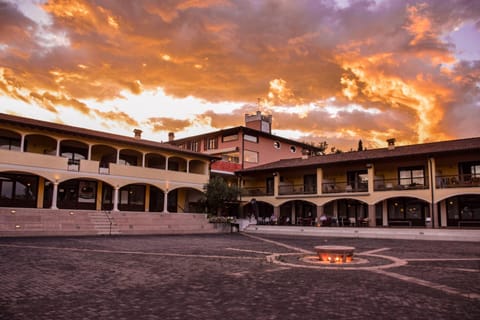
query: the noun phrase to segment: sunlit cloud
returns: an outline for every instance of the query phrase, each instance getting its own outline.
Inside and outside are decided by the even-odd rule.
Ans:
[[[400,0],[351,1],[347,0],[264,1],[244,0],[129,1],[85,0],[9,0],[3,2],[0,12],[0,111],[128,135],[137,127],[143,131],[142,137],[154,140],[166,140],[171,130],[178,138],[244,124],[244,114],[260,111],[273,115],[273,131],[283,136],[309,142],[328,141],[330,145],[345,149],[355,148],[360,138],[367,147],[385,146],[385,139],[394,137],[402,144],[475,136],[480,133],[472,115],[480,113],[480,46],[476,40],[480,34],[480,7],[476,1],[453,0],[440,3],[435,0],[404,1]]]

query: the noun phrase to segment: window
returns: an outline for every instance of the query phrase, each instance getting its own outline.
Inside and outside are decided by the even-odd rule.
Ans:
[[[368,177],[367,170],[360,170],[356,171],[348,171],[347,174],[347,185],[349,185],[355,191],[367,191],[368,189]]]
[[[200,150],[199,145],[199,141],[195,140],[191,141],[188,141],[186,145],[188,150],[194,151],[195,152],[199,152]]]
[[[233,163],[239,163],[239,154],[238,152],[234,152],[234,153],[223,154],[222,156],[222,160],[225,161]]]
[[[256,136],[245,134],[244,136],[244,140],[246,141],[255,142],[253,143],[258,143],[258,137]]]
[[[280,149],[281,145],[279,141],[274,141],[274,143],[273,144],[275,149]]]
[[[244,158],[245,162],[256,163],[258,163],[258,152],[247,150],[245,150],[244,153]]]
[[[205,141],[204,150],[211,150],[218,149],[218,137],[212,137],[210,138],[206,138]]]
[[[420,185],[425,185],[425,177],[424,168],[423,166],[419,166],[417,167],[399,168],[399,184],[403,186]]]
[[[226,142],[239,140],[238,139],[238,134],[232,134],[234,135],[223,136],[222,138],[222,142]]]
[[[480,162],[467,162],[465,163],[460,163],[459,166],[459,170],[462,180],[462,181],[467,182],[480,180]]]
[[[290,149],[291,153],[296,153],[296,147],[294,146],[290,146]]]

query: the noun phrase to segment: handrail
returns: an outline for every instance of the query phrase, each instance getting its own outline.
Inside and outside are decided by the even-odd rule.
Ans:
[[[109,236],[111,236],[112,230],[112,225],[113,223],[111,217],[109,216],[110,212],[111,211],[103,211],[109,222]]]

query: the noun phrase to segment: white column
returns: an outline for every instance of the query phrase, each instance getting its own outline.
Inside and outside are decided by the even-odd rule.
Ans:
[[[168,205],[168,191],[167,189],[164,193],[164,207],[163,212],[168,213],[168,209],[167,211]]]
[[[119,211],[118,207],[119,197],[119,186],[116,186],[114,190],[113,207],[113,211]]]
[[[368,225],[372,227],[376,226],[376,206],[374,205],[368,205],[368,216],[369,222],[368,220]]]
[[[57,140],[56,154],[57,158],[60,154],[60,140]]]
[[[21,138],[20,151],[23,152],[24,152],[24,147],[25,135],[22,134]]]
[[[88,151],[87,160],[91,160],[91,155],[92,145],[88,145]]]
[[[384,200],[382,204],[382,214],[383,226],[388,226],[388,205],[387,200]]]
[[[274,206],[273,210],[274,220],[275,224],[278,224],[280,220],[280,207],[278,206]]]
[[[51,209],[58,209],[57,206],[57,202],[58,186],[58,182],[54,182],[53,187],[53,191],[52,200]]]
[[[440,209],[441,223],[441,227],[447,227],[447,209],[446,200],[444,200],[440,202]]]

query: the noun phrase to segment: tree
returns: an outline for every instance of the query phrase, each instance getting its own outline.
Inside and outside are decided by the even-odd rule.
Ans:
[[[361,139],[358,141],[358,149],[356,150],[361,151],[365,150],[363,148],[363,143]]]
[[[237,187],[228,185],[225,180],[221,177],[217,176],[211,176],[209,183],[204,186],[205,194],[205,202],[208,212],[214,215],[218,215],[227,207],[229,203],[237,201],[239,191]]]

